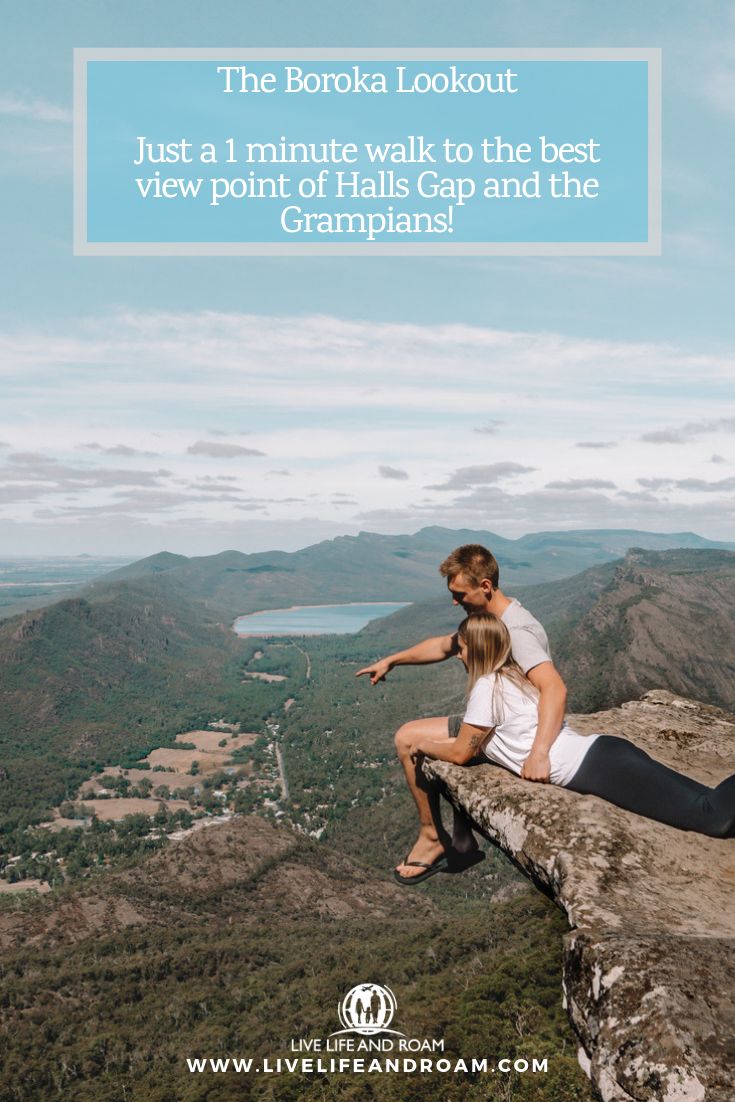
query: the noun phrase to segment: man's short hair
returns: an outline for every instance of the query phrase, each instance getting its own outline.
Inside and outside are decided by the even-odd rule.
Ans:
[[[467,544],[457,548],[441,563],[439,570],[441,575],[451,581],[461,573],[475,586],[479,587],[484,579],[489,579],[495,589],[499,585],[499,566],[497,561],[490,551],[481,545],[477,544]]]

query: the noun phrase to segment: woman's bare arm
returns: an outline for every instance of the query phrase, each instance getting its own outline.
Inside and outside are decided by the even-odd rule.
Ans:
[[[456,738],[436,739],[418,738],[413,753],[421,753],[429,757],[450,762],[456,764],[465,764],[476,757],[481,747],[494,728],[482,728],[469,724],[463,723]]]

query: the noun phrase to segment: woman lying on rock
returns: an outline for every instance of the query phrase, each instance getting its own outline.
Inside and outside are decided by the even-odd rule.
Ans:
[[[675,827],[717,837],[726,837],[735,835],[735,773],[713,789],[662,764],[625,738],[602,734],[583,736],[564,725],[550,748],[551,769],[550,782],[579,793],[595,795],[624,809]],[[503,621],[491,613],[479,613],[468,616],[458,627],[459,655],[468,671],[468,703],[461,723],[450,723],[449,738],[417,737],[411,750],[417,760],[421,755],[462,765],[481,755],[519,775],[534,741],[538,720],[538,692],[511,656],[511,638]],[[447,865],[445,857],[431,864],[404,862],[424,868],[419,874],[401,866],[394,872],[400,883],[416,883]]]

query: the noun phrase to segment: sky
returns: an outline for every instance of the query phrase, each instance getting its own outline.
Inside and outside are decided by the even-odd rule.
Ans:
[[[510,537],[545,529],[615,527],[698,532],[713,539],[734,539],[735,447],[732,148],[735,131],[735,5],[728,3],[615,2],[395,3],[190,3],[28,2],[16,6],[2,0],[4,31],[0,52],[0,216],[4,249],[0,281],[0,544],[3,555],[97,553],[139,556],[165,549],[189,554],[296,547],[357,530],[412,532],[428,524],[489,529]],[[247,46],[439,47],[644,46],[663,50],[663,252],[661,257],[454,258],[362,257],[247,258],[75,257],[72,252],[72,49],[76,46]]]

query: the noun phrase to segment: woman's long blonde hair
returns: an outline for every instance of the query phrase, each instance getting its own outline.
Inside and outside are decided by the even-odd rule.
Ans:
[[[538,700],[538,692],[512,657],[511,651],[512,647],[510,634],[504,623],[494,613],[480,612],[468,616],[458,625],[457,633],[467,645],[468,695],[480,677],[494,672],[514,683],[524,695]]]

